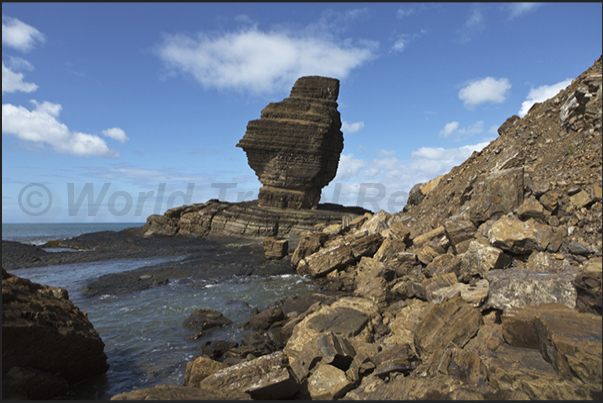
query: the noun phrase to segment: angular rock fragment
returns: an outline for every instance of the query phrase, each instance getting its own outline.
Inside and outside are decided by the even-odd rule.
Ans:
[[[346,376],[345,372],[334,366],[327,364],[321,364],[311,376],[308,380],[308,391],[313,401],[314,400],[332,400],[337,399],[352,389],[353,384]]]
[[[229,366],[227,365],[209,358],[201,356],[187,363],[183,385],[183,386],[194,387],[199,387],[201,381],[210,375]]]
[[[210,375],[201,381],[199,387],[208,390],[223,390],[235,392],[242,392],[250,394],[254,400],[263,400],[284,399],[292,396],[298,391],[298,385],[287,369],[286,358],[282,351],[277,352],[267,355],[223,369]]]
[[[480,223],[485,221],[497,214],[506,214],[510,212],[515,208],[519,207],[523,201],[524,183],[523,179],[524,175],[523,167],[502,170],[489,174],[485,174],[478,178],[473,186],[473,195],[470,202],[471,220],[476,223]]]
[[[465,253],[461,255],[461,259],[459,275],[459,279],[462,281],[469,281],[471,278],[478,277],[484,278],[485,274],[489,271],[495,269],[502,269],[509,260],[500,249],[485,245],[477,241],[472,241]]]
[[[267,237],[263,239],[264,254],[266,259],[281,259],[288,255],[288,241],[281,237]]]
[[[224,400],[253,400],[249,394],[237,391],[223,390],[210,390],[187,387],[183,386],[169,385],[158,385],[154,387],[136,390],[115,395],[111,397],[111,400],[134,400],[138,401],[149,400],[153,401],[174,400],[181,400],[198,401],[209,400],[213,401]]]

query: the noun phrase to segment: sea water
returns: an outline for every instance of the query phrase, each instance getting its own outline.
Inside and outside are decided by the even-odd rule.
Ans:
[[[248,330],[238,327],[251,318],[251,308],[264,309],[279,299],[292,295],[307,296],[317,289],[308,279],[294,274],[266,277],[251,276],[235,277],[218,282],[183,278],[171,281],[167,285],[120,295],[98,295],[91,297],[85,296],[81,290],[86,283],[105,274],[121,272],[145,266],[179,261],[182,256],[114,260],[12,270],[12,274],[43,284],[66,288],[73,303],[86,313],[105,344],[105,349],[110,367],[106,374],[76,386],[69,397],[76,399],[108,399],[115,394],[162,384],[182,385],[187,362],[198,356],[202,342],[209,340],[239,341]],[[110,225],[106,224],[67,224],[68,229],[58,224],[40,224],[38,233],[27,223],[25,234],[12,227],[5,238],[5,224],[3,224],[3,239],[32,243],[78,235],[82,233],[103,230],[118,230],[128,227],[123,224]],[[183,322],[196,308],[209,308],[217,310],[234,323],[230,326],[210,332],[196,340],[188,339],[196,332],[182,327]],[[52,230],[45,225],[55,226],[58,236],[52,236]]]

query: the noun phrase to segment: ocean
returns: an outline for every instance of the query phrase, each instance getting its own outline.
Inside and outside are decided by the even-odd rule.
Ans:
[[[179,261],[182,256],[125,259],[11,270],[12,274],[43,284],[66,288],[73,303],[85,312],[103,340],[110,367],[106,374],[76,386],[67,398],[74,399],[109,399],[115,394],[162,384],[182,385],[186,364],[197,356],[203,342],[209,340],[239,341],[247,331],[238,327],[249,320],[252,308],[264,309],[279,299],[293,295],[306,296],[315,292],[317,287],[309,279],[293,274],[265,277],[253,276],[235,277],[219,282],[185,279],[170,281],[167,285],[121,295],[109,295],[85,296],[80,290],[86,283],[105,274],[120,272],[154,264]],[[143,225],[140,223],[105,223],[101,224],[2,224],[2,239],[37,245],[41,245],[50,240],[65,239],[85,233],[111,230],[115,231]],[[209,333],[196,340],[187,339],[195,332],[182,327],[182,323],[196,308],[209,308],[217,310],[233,321],[232,325]]]

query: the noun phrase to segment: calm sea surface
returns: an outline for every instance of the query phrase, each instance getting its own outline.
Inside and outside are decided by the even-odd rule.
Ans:
[[[264,309],[280,298],[292,295],[307,296],[317,289],[308,279],[295,274],[267,277],[235,277],[218,283],[185,279],[171,281],[168,285],[122,295],[100,295],[93,297],[85,297],[80,290],[88,281],[106,274],[132,270],[140,267],[182,259],[182,257],[140,258],[12,270],[12,274],[43,284],[67,288],[71,300],[82,310],[87,312],[90,320],[106,345],[105,349],[110,367],[105,375],[78,386],[70,397],[76,399],[108,399],[115,394],[162,384],[182,385],[186,363],[198,355],[201,344],[207,340],[240,340],[247,331],[237,327],[250,319],[251,306]],[[64,239],[84,233],[109,230],[119,230],[143,225],[139,223],[119,224],[2,224],[2,239],[40,245],[52,239]],[[218,310],[234,322],[231,326],[212,332],[196,340],[187,340],[195,332],[182,328],[181,323],[197,308],[209,308]]]

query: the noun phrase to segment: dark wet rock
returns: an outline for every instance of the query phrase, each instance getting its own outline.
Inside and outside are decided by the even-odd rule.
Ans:
[[[199,308],[192,312],[184,321],[182,325],[183,327],[200,332],[208,332],[228,325],[232,323],[232,321],[224,317],[220,312],[207,308]]]
[[[107,357],[104,352],[105,345],[84,312],[80,311],[69,299],[68,294],[64,289],[42,285],[10,274],[3,269],[2,290],[2,361],[3,383],[3,395],[19,394],[28,398],[39,398],[50,399],[63,391],[65,383],[72,385],[93,378],[106,372],[108,368]],[[19,367],[9,375],[11,369]]]
[[[156,401],[165,400],[186,400],[190,401],[197,400],[209,400],[213,401],[220,400],[253,400],[249,394],[237,391],[223,390],[209,390],[190,387],[171,385],[158,385],[152,388],[141,389],[115,395],[110,400],[152,400]]]
[[[336,101],[339,91],[339,80],[331,78],[315,76],[300,77],[294,85],[290,97],[280,102],[269,104],[262,112],[261,119],[250,121],[244,136],[237,145],[246,152],[249,165],[255,172],[263,186],[260,190],[259,205],[293,209],[317,207],[320,196],[320,191],[335,177],[341,152],[343,148],[343,136],[340,130],[341,122]]]
[[[219,340],[215,340],[213,341],[208,341],[204,342],[200,350],[200,354],[208,357],[214,360],[220,360],[224,353],[233,348],[238,347],[238,342]]]
[[[276,322],[284,320],[284,314],[281,308],[270,308],[255,315],[249,321],[242,326],[254,330],[267,330]]]

